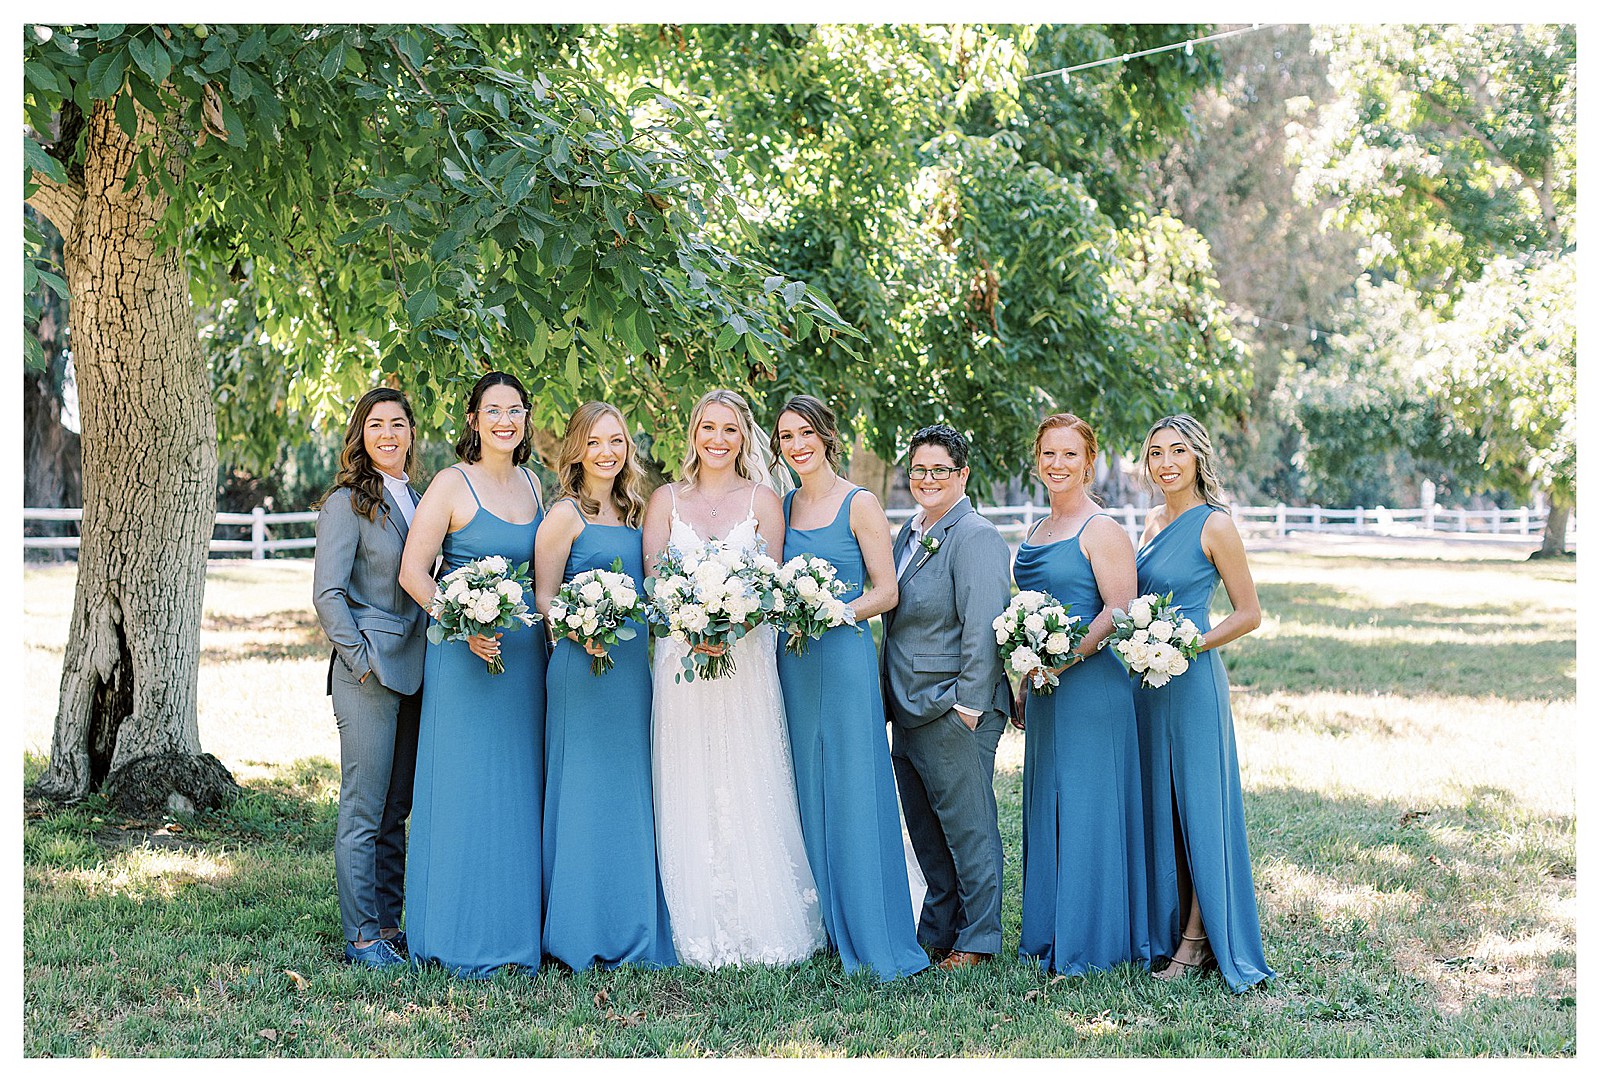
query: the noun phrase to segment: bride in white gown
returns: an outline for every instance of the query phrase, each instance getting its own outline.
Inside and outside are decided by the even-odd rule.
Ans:
[[[674,681],[687,647],[667,637],[656,641],[653,668],[653,776],[658,854],[674,947],[681,963],[708,968],[748,962],[787,965],[804,959],[826,944],[816,889],[802,840],[783,702],[777,674],[775,632],[764,624],[732,645],[735,673],[716,680]],[[731,390],[714,390],[701,397],[690,417],[690,445],[680,481],[655,491],[644,520],[644,546],[649,572],[668,541],[690,554],[712,537],[753,552],[764,543],[768,553],[782,556],[784,518],[747,402]]]

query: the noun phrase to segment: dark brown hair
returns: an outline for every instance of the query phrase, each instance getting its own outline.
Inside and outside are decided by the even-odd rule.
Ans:
[[[468,420],[454,446],[455,454],[465,463],[476,463],[481,457],[481,443],[476,424],[472,419],[477,413],[482,397],[487,390],[495,386],[508,386],[515,390],[525,411],[530,410],[530,400],[524,387],[516,377],[506,372],[491,371],[480,377],[474,385],[469,395],[467,409]],[[532,456],[532,429],[531,416],[524,416],[524,436],[513,452],[513,463],[520,466]]]
[[[384,482],[365,447],[364,429],[370,414],[376,405],[386,402],[399,403],[413,432],[412,443],[408,449],[403,468],[410,475],[416,448],[414,413],[405,395],[394,388],[380,387],[368,391],[358,400],[351,414],[339,458],[339,470],[331,487],[316,504],[319,508],[341,487],[350,489],[353,509],[370,521],[377,522],[380,511],[387,514],[384,498]]]
[[[803,418],[814,430],[821,439],[827,463],[836,472],[841,469],[842,458],[841,443],[835,414],[821,399],[808,394],[799,394],[791,397],[782,407],[775,416],[770,442],[771,450],[776,463],[784,462],[779,446],[777,418],[786,412],[792,412]]]

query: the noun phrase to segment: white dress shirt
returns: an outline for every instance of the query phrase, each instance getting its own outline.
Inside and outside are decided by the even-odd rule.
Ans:
[[[415,504],[408,486],[410,479],[406,476],[396,478],[383,471],[379,471],[386,489],[391,499],[400,510],[408,529],[412,522]]]

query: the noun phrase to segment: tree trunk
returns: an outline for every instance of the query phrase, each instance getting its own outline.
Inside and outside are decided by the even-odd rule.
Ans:
[[[133,158],[132,144],[113,119],[112,102],[97,102],[89,118],[81,198],[72,221],[55,223],[63,234],[75,371],[80,402],[84,510],[79,569],[49,768],[37,786],[41,796],[74,801],[105,785],[119,806],[135,812],[219,805],[238,790],[223,764],[200,750],[196,704],[201,613],[208,548],[214,525],[217,457],[214,411],[190,300],[183,250],[159,247],[146,236],[165,211],[166,196],[122,188]],[[155,132],[154,120],[140,108],[141,131]],[[168,155],[175,178],[181,167]]]
[[[1550,504],[1541,547],[1535,554],[1535,558],[1549,558],[1567,555],[1566,543],[1568,522],[1572,506],[1565,496],[1553,491],[1549,494]]]
[[[62,390],[67,378],[66,305],[42,286],[37,292],[41,303],[40,319],[34,333],[44,355],[44,369],[22,372],[23,438],[23,506],[48,508],[81,506],[81,455],[79,435],[62,424],[63,403]],[[43,521],[26,523],[26,536],[71,536],[78,532],[74,523]],[[37,216],[47,240],[46,258],[55,267],[61,267],[61,236],[41,216]],[[67,556],[64,550],[26,549],[29,560],[58,560]]]

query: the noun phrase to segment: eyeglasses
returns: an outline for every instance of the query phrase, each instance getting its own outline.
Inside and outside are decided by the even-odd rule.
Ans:
[[[518,407],[503,411],[494,407],[478,411],[492,423],[497,423],[504,419],[515,423],[523,420],[527,415],[527,410]]]
[[[931,467],[921,466],[910,467],[907,471],[907,475],[910,480],[918,481],[928,478],[938,481],[946,480],[954,474],[960,472],[958,468],[940,465]]]

